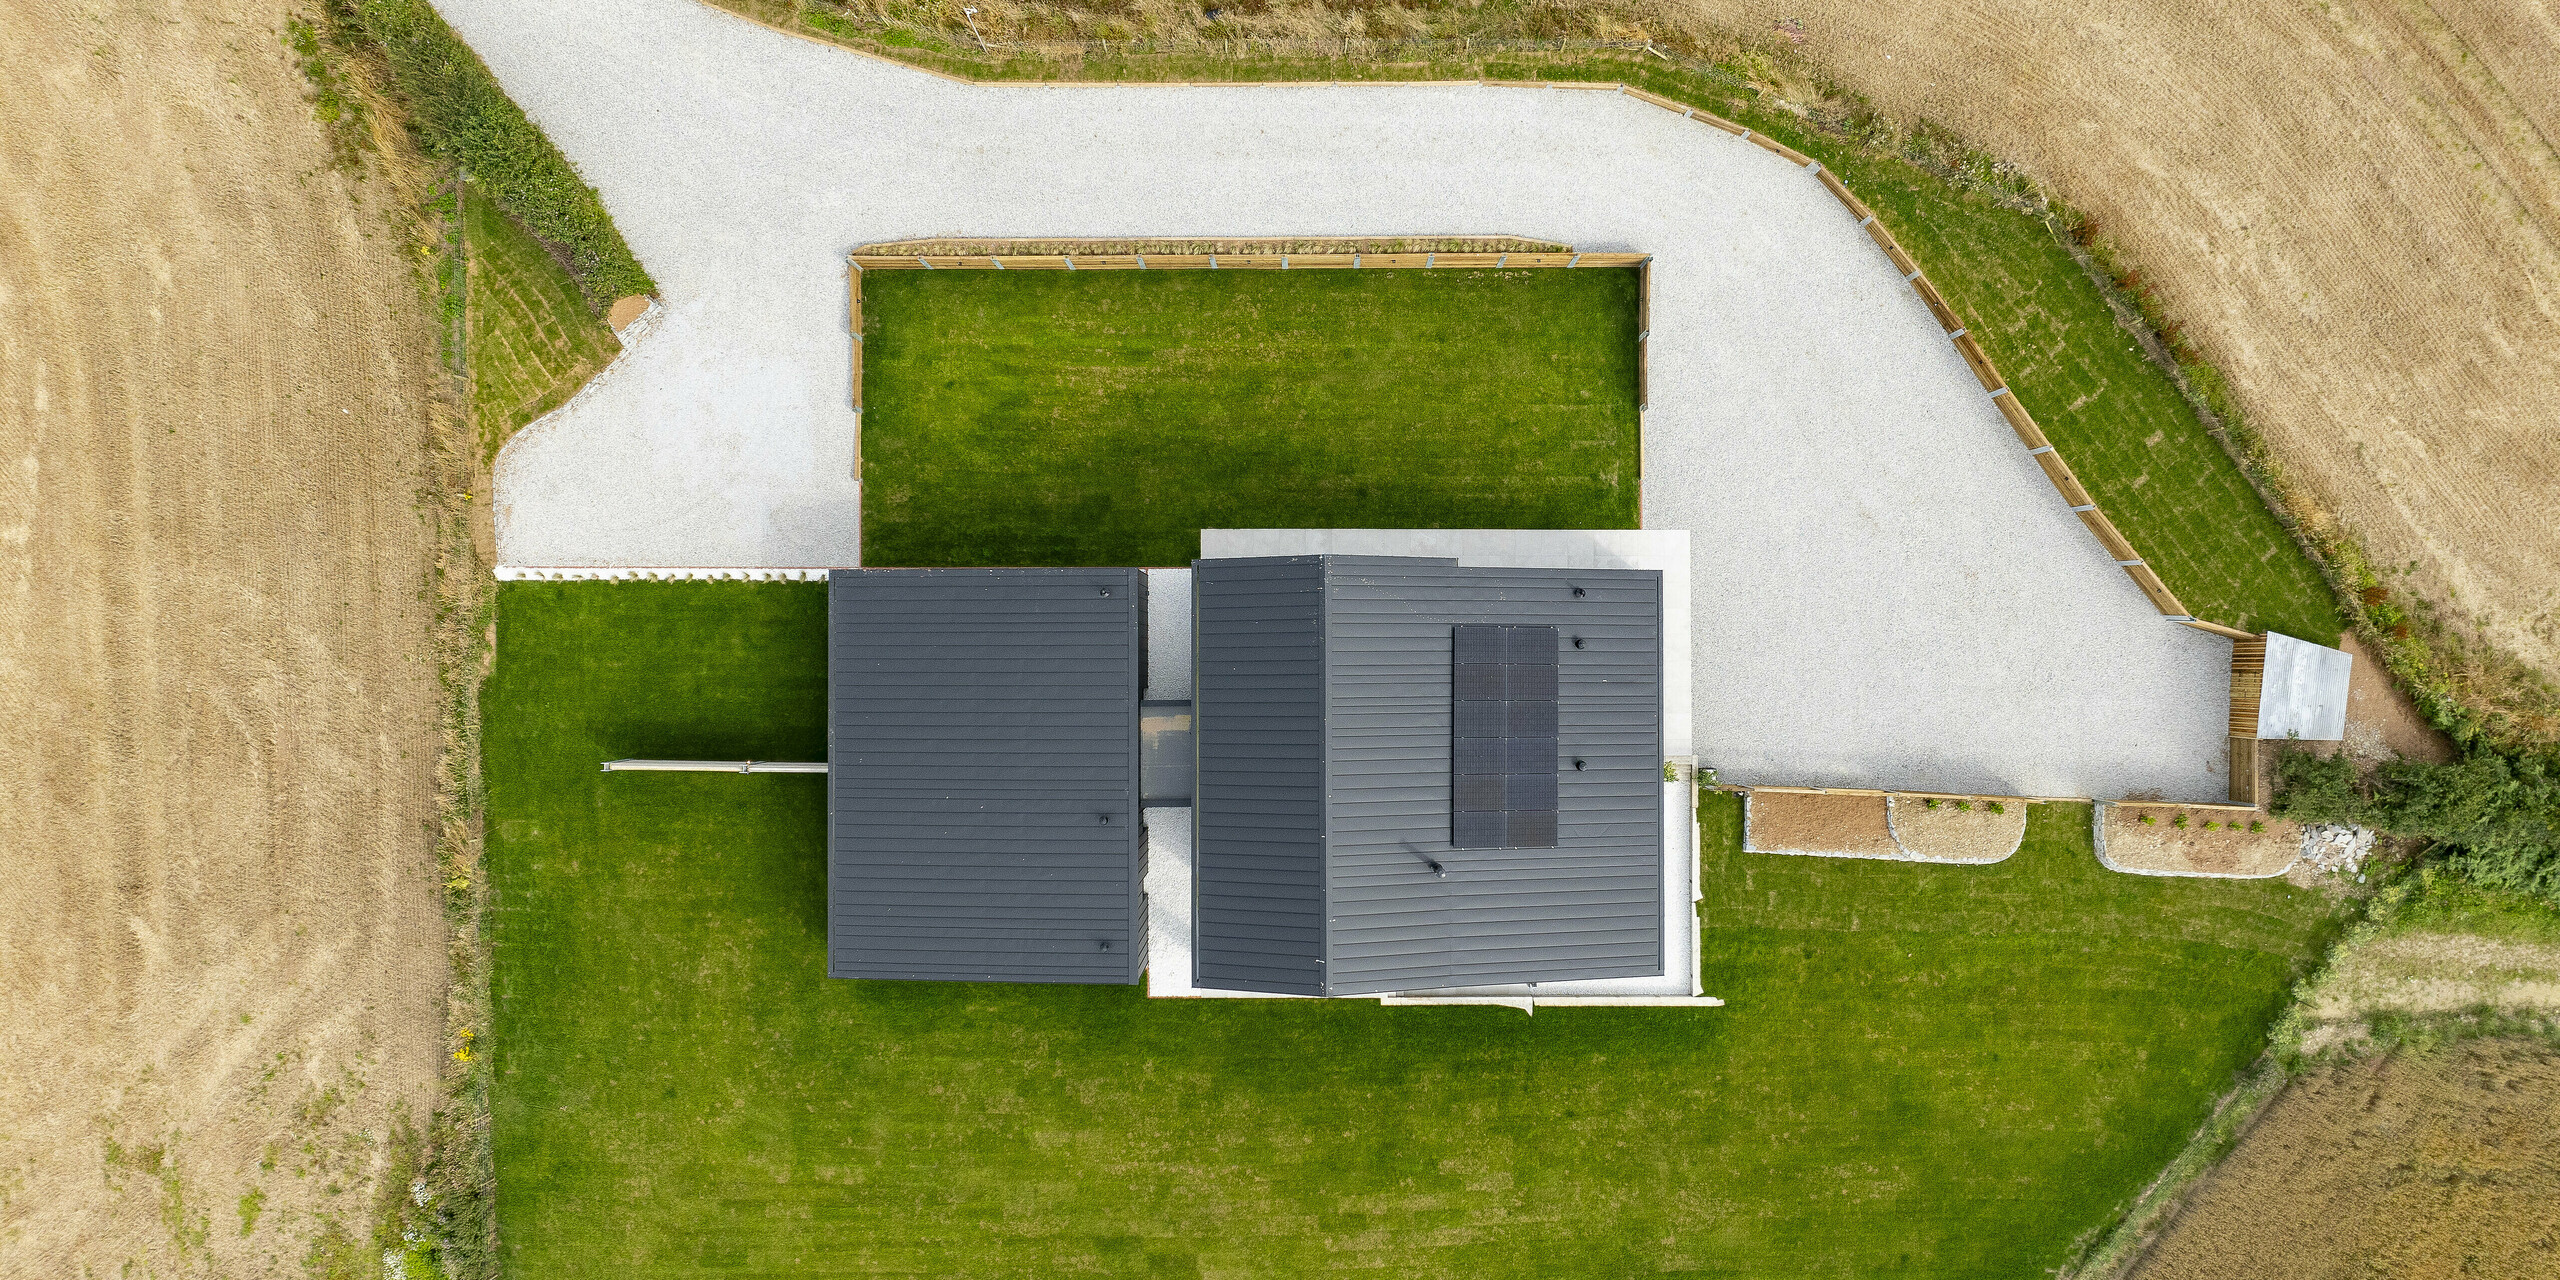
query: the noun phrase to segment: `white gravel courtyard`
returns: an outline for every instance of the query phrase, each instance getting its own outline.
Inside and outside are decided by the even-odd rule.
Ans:
[[[2151,790],[2185,800],[2222,797],[2228,642],[2163,621],[2068,512],[1898,273],[1810,173],[1717,130],[1609,92],[1466,87],[1056,88],[967,86],[781,35],[687,0],[439,0],[439,8],[595,186],[663,291],[662,316],[589,389],[506,447],[494,496],[501,566],[815,566],[859,563],[844,256],[856,244],[912,237],[1201,237],[1510,234],[1654,256],[1643,513],[1645,527],[1692,531],[1695,753],[1727,781],[2110,797]]]

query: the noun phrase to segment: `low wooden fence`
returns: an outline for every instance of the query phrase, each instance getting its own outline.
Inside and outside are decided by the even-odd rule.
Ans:
[[[2101,801],[2086,796],[2010,796],[1979,793],[1937,793],[1920,791],[1841,787],[1830,788],[1719,783],[1701,789],[1741,794],[1756,793],[1877,797],[1897,796],[1923,800],[2015,803],[2028,805],[2056,803],[2079,804],[2126,803]],[[2236,795],[2231,803],[2152,801],[2132,802],[2166,804],[2203,813],[2241,813],[2254,811],[2255,801],[2242,802]]]

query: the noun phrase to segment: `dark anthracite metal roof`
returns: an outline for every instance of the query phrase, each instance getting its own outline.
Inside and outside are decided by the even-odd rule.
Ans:
[[[829,576],[829,974],[834,977],[1132,984],[1143,960],[1138,715],[1145,650],[1145,579],[1137,569],[838,570]]]
[[[1196,982],[1200,987],[1323,995],[1663,974],[1661,578],[1657,570],[1463,568],[1449,560],[1309,555],[1196,562]],[[1453,630],[1468,623],[1557,627],[1557,835],[1555,848],[1455,849],[1451,843]]]

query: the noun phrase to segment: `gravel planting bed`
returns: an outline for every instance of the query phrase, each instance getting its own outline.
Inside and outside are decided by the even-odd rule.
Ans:
[[[2282,874],[2303,851],[2302,831],[2296,823],[2242,814],[2235,825],[2226,813],[2191,810],[2172,804],[2118,803],[2101,806],[2103,836],[2099,856],[2112,869],[2149,874],[2237,877],[2264,877]],[[2265,829],[2252,833],[2246,827],[2253,820]]]
[[[858,564],[860,527],[844,254],[855,245],[901,238],[1510,235],[1654,255],[1641,522],[1693,532],[1694,644],[1699,758],[1730,781],[2056,795],[2220,795],[2228,644],[2161,620],[2063,506],[1909,287],[1812,174],[1712,128],[1610,92],[1476,87],[1054,87],[962,85],[777,34],[686,0],[629,0],[604,16],[565,0],[447,0],[438,7],[595,186],[663,290],[664,318],[571,404],[518,435],[499,461],[495,510],[500,563],[511,566]]]
[[[1960,802],[1938,798],[1933,809],[1930,800],[1914,796],[1891,796],[1890,817],[1894,838],[1911,857],[1924,861],[1978,864],[2001,861],[2015,853],[2026,831],[2026,803],[1975,798]],[[1993,803],[2002,806],[1999,813],[1990,808]]]

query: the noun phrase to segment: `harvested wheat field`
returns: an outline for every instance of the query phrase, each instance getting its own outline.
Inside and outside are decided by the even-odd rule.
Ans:
[[[2121,870],[2171,874],[2270,876],[2282,873],[2299,855],[2303,836],[2297,823],[2274,819],[2259,810],[2254,816],[2215,810],[2197,810],[2173,804],[2115,803],[2102,806],[2104,837],[2101,856],[2108,866]],[[2264,829],[2252,832],[2247,826],[2253,822]]]
[[[2185,1206],[2130,1274],[2140,1280],[2199,1280],[2377,1276],[2542,1279],[2560,1268],[2560,1092],[2560,1050],[2537,1042],[2472,1041],[2434,1052],[2405,1051],[2313,1069],[2285,1091],[2217,1171],[2189,1194]]]
[[[1674,11],[1781,42],[1889,111],[1933,119],[2031,172],[2096,221],[2201,351],[2232,379],[2237,401],[2302,490],[2311,522],[2342,521],[2383,566],[2417,566],[2409,585],[2463,613],[2484,613],[2491,637],[2551,673],[2560,667],[2560,429],[2560,152],[2560,0],[2337,0],[2333,3],[2086,3],[2081,0],[1697,0]]]
[[[32,1277],[371,1273],[381,1249],[365,1235],[402,1116],[423,1129],[443,1048],[446,929],[433,869],[439,730],[430,566],[439,535],[426,517],[437,364],[404,236],[376,206],[380,183],[354,188],[339,173],[282,35],[286,6],[245,0],[134,8],[34,2],[0,12],[0,472],[0,718],[17,730],[0,736],[0,1028],[0,1273]]]
[[[2028,806],[2021,802],[1896,795],[1889,798],[1889,819],[1894,839],[1908,856],[1924,861],[1981,864],[2000,861],[2015,853],[2024,837]]]

